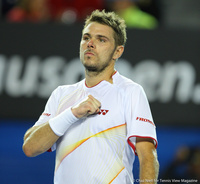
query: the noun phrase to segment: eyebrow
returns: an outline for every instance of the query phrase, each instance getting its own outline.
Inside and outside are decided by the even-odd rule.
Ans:
[[[95,37],[100,38],[104,38],[108,40],[110,40],[107,36],[101,35],[95,35]],[[92,37],[90,33],[84,33],[83,36],[89,36],[91,38]]]

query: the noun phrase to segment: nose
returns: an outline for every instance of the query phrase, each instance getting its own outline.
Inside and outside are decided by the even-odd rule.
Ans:
[[[87,47],[90,48],[95,48],[95,45],[93,40],[91,39],[90,39],[87,44]]]

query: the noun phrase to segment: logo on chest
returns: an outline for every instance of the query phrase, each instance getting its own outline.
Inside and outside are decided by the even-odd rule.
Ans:
[[[102,115],[106,115],[109,111],[110,110],[100,109],[100,112],[97,114]]]

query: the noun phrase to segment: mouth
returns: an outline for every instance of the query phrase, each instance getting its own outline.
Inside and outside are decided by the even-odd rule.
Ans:
[[[90,56],[94,56],[95,55],[94,52],[86,50],[84,53],[84,55]]]

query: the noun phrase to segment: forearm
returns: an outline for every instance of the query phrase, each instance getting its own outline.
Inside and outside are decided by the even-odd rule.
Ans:
[[[33,157],[38,155],[46,151],[57,141],[60,136],[63,136],[68,129],[71,125],[79,120],[79,118],[86,117],[89,115],[94,114],[99,112],[100,106],[100,102],[90,95],[87,98],[71,110],[71,108],[69,108],[64,111],[57,116],[49,120],[50,121],[39,126],[35,126],[29,129],[26,133],[24,137],[23,152],[29,157]]]
[[[154,155],[149,155],[149,158],[144,158],[141,160],[140,161],[140,183],[143,184],[155,184],[157,183],[159,168],[159,164],[158,162],[156,153],[154,153]]]
[[[33,157],[38,155],[46,151],[58,140],[59,136],[58,136],[54,133],[50,127],[48,122],[41,125],[33,127],[27,131],[24,137],[24,141],[23,148],[24,153],[29,157]]]

